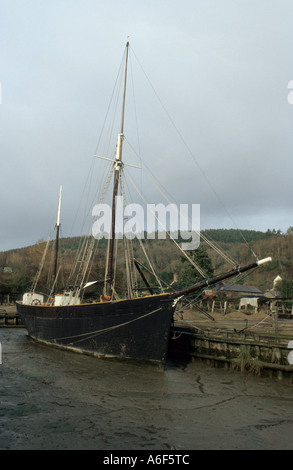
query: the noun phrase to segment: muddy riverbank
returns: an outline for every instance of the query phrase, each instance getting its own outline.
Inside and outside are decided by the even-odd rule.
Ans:
[[[140,365],[107,361],[42,346],[29,339],[25,329],[2,329],[0,333],[0,340],[2,348],[2,363],[0,367],[0,449],[44,449],[140,450],[214,450],[292,449],[293,401],[293,386],[288,384],[237,372],[215,369],[196,362],[184,364],[169,361],[164,372]]]

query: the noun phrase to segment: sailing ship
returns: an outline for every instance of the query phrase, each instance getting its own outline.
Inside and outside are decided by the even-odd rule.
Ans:
[[[59,197],[56,228],[56,238],[53,280],[50,293],[46,295],[36,292],[36,287],[41,268],[44,262],[45,254],[31,290],[23,295],[22,301],[17,302],[17,311],[31,338],[49,345],[94,355],[98,357],[128,359],[155,363],[162,365],[166,361],[169,337],[174,314],[178,301],[190,294],[217,283],[253,269],[271,260],[268,258],[256,261],[244,266],[234,266],[231,270],[209,278],[205,278],[191,286],[179,290],[165,289],[157,293],[150,287],[142,271],[142,266],[136,260],[132,261],[132,267],[136,267],[146,285],[144,295],[130,288],[125,298],[115,296],[114,276],[115,266],[115,229],[118,191],[123,167],[122,154],[124,135],[124,120],[129,42],[127,41],[125,52],[124,79],[121,125],[116,147],[115,157],[111,164],[113,176],[112,197],[111,233],[109,237],[103,294],[94,300],[89,301],[83,297],[84,288],[98,281],[86,282],[86,275],[96,241],[95,237],[86,237],[83,247],[83,252],[79,261],[85,268],[82,274],[78,274],[71,286],[72,276],[63,290],[57,292],[59,232],[60,225],[61,187]]]

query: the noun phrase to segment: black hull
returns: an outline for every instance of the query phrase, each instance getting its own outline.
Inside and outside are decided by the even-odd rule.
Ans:
[[[32,338],[51,345],[103,357],[130,359],[163,364],[166,358],[169,334],[175,308],[174,301],[166,294],[128,300],[65,306],[36,306],[17,303],[17,311],[25,327]]]

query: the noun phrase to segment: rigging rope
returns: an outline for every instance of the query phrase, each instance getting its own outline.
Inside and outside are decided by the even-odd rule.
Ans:
[[[151,252],[147,253],[146,248],[140,236],[137,237],[137,238],[139,242],[140,246],[147,261],[149,265],[153,275],[157,281],[160,286],[161,290],[162,291],[163,291],[163,287],[154,267],[154,264],[152,260]],[[123,179],[123,183],[127,183],[124,178]],[[142,232],[143,230],[143,226],[141,230]],[[135,256],[132,256],[132,260],[134,257]],[[123,175],[124,177],[124,173],[122,173]],[[137,270],[133,271],[136,272],[136,271]]]
[[[194,232],[198,234],[209,246],[231,265],[237,265],[237,262],[230,256],[223,252],[217,244],[209,239],[203,232],[198,231],[194,230]],[[145,168],[141,168],[147,177],[150,181],[160,193],[166,201],[170,204],[172,203],[170,199],[165,194],[160,187],[160,185],[155,181],[155,177],[154,176],[148,168],[147,172]],[[125,140],[129,147],[132,151],[135,157],[136,159],[137,157],[134,150],[131,146],[125,138]],[[185,220],[187,220],[185,216],[181,214],[181,216],[185,218]],[[150,175],[151,173],[154,180],[153,181]],[[144,164],[146,168],[147,168],[145,164]]]
[[[242,238],[256,260],[259,260],[249,243],[245,238],[242,232],[239,228],[229,212],[228,212],[227,208],[204,172],[194,155],[192,151],[184,139],[181,133],[175,123],[159,96],[142,66],[131,46],[131,50],[139,65],[150,86],[163,109],[174,128],[176,132],[186,148],[192,159],[195,163],[198,168],[199,168],[200,172],[210,188],[220,203],[228,216],[231,220],[234,225],[241,235]]]
[[[188,255],[180,246],[177,242],[172,236],[169,231],[166,231],[170,238],[175,244],[177,247],[188,260],[198,271],[204,278],[207,277],[207,276],[204,270],[188,256]],[[130,175],[128,173],[128,176],[132,183],[134,187],[144,202],[146,203],[146,201],[144,197],[140,192]],[[158,222],[162,225],[161,222],[155,214],[154,215],[155,217]]]

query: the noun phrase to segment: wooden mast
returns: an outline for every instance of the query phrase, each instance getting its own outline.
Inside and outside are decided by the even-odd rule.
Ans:
[[[105,292],[105,296],[112,297],[113,270],[114,258],[115,227],[116,209],[116,197],[118,193],[118,187],[119,181],[120,171],[122,164],[122,147],[124,135],[123,136],[124,128],[125,105],[126,93],[127,71],[128,61],[128,57],[129,41],[127,41],[126,48],[125,70],[124,81],[123,100],[122,109],[121,124],[120,133],[118,136],[115,159],[114,168],[114,178],[112,200],[112,208],[111,229],[109,245],[108,261],[106,271]]]

